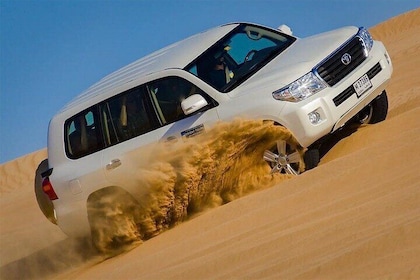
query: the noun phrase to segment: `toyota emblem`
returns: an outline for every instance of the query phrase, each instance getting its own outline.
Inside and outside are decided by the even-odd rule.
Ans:
[[[351,61],[352,58],[350,54],[346,53],[344,54],[343,54],[341,58],[341,62],[345,65],[349,65]]]

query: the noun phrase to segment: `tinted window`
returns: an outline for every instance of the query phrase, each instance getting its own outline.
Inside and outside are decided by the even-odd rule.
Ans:
[[[65,126],[66,152],[69,158],[75,159],[92,153],[104,148],[133,138],[154,130],[157,128],[187,117],[183,112],[181,108],[181,103],[184,99],[193,94],[199,94],[205,98],[209,105],[202,110],[206,110],[218,104],[201,90],[189,82],[179,77],[166,77],[129,90],[102,102],[88,110],[82,112],[66,121]]]
[[[204,109],[208,109],[215,106],[215,102],[200,89],[188,81],[178,77],[169,77],[155,81],[148,84],[148,90],[152,100],[156,114],[158,115],[162,125],[176,121],[186,117],[181,108],[181,102],[186,98],[194,94],[199,94],[205,98],[210,105]]]
[[[105,142],[109,145],[124,141],[143,134],[159,127],[159,123],[157,117],[154,113],[149,97],[143,86],[139,86],[105,102],[100,105],[103,122],[103,127]]]
[[[65,126],[66,151],[68,156],[71,158],[78,158],[96,151],[103,147],[103,144],[99,126],[98,127],[99,120],[94,109],[90,109],[85,111],[66,121]]]

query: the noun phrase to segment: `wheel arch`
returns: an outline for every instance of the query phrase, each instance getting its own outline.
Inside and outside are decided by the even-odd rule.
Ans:
[[[88,195],[86,202],[87,209],[89,212],[89,207],[90,207],[94,206],[92,204],[96,201],[104,197],[104,196],[111,197],[115,198],[116,199],[128,198],[133,201],[137,203],[139,203],[137,199],[128,191],[122,187],[113,185],[109,186],[107,186],[96,190]]]
[[[138,202],[133,195],[123,188],[118,186],[109,186],[97,190],[91,193],[88,197],[86,203],[87,211],[87,215],[92,243],[97,250],[102,253],[110,253],[125,245],[140,241],[140,235],[134,224]]]

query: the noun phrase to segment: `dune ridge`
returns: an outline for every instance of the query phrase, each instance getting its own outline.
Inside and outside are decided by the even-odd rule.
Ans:
[[[389,118],[419,106],[420,102],[419,92],[420,90],[420,79],[414,77],[419,74],[418,66],[420,63],[420,35],[420,8],[393,18],[370,29],[373,37],[382,41],[386,46],[392,60],[394,68],[393,76],[387,88],[389,95]]]
[[[46,156],[46,151],[42,150],[0,166],[0,278],[5,279],[218,279],[222,278],[249,279],[263,278],[282,279],[420,279],[420,147],[420,73],[418,69],[420,48],[420,8],[388,20],[370,29],[374,37],[384,42],[393,61],[394,74],[387,88],[390,106],[388,119],[379,124],[363,126],[337,142],[324,156],[319,167],[267,189],[256,192],[205,212],[196,217],[160,234],[128,252],[106,260],[97,256],[85,242],[69,239],[55,226],[49,223],[38,208],[33,192],[33,175],[38,163]]]
[[[47,158],[47,152],[46,148],[36,151],[27,155],[0,165],[0,195],[3,195],[16,189],[27,185],[32,184],[35,176],[35,171],[38,165],[43,159]]]

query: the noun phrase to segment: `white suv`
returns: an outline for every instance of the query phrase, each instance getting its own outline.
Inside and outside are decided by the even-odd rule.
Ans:
[[[37,175],[36,192],[40,207],[49,219],[58,224],[63,231],[70,236],[85,236],[90,234],[92,223],[88,218],[87,207],[89,198],[101,196],[108,187],[117,187],[119,191],[134,195],[140,191],[123,180],[132,161],[128,155],[141,147],[159,141],[170,141],[199,134],[211,124],[221,120],[228,121],[236,117],[273,122],[288,129],[306,152],[303,160],[297,156],[296,150],[288,148],[289,142],[280,139],[273,149],[268,148],[261,157],[268,161],[273,172],[297,174],[303,170],[302,160],[306,163],[306,170],[315,167],[320,161],[316,146],[325,136],[338,130],[349,121],[355,119],[363,123],[375,123],[385,119],[388,107],[387,97],[384,89],[392,74],[392,64],[384,45],[378,41],[374,41],[365,28],[347,27],[302,39],[292,36],[291,29],[284,25],[276,29],[245,23],[233,23],[220,26],[178,42],[145,57],[109,75],[80,95],[53,117],[49,125],[48,146],[48,163],[44,162]]]

